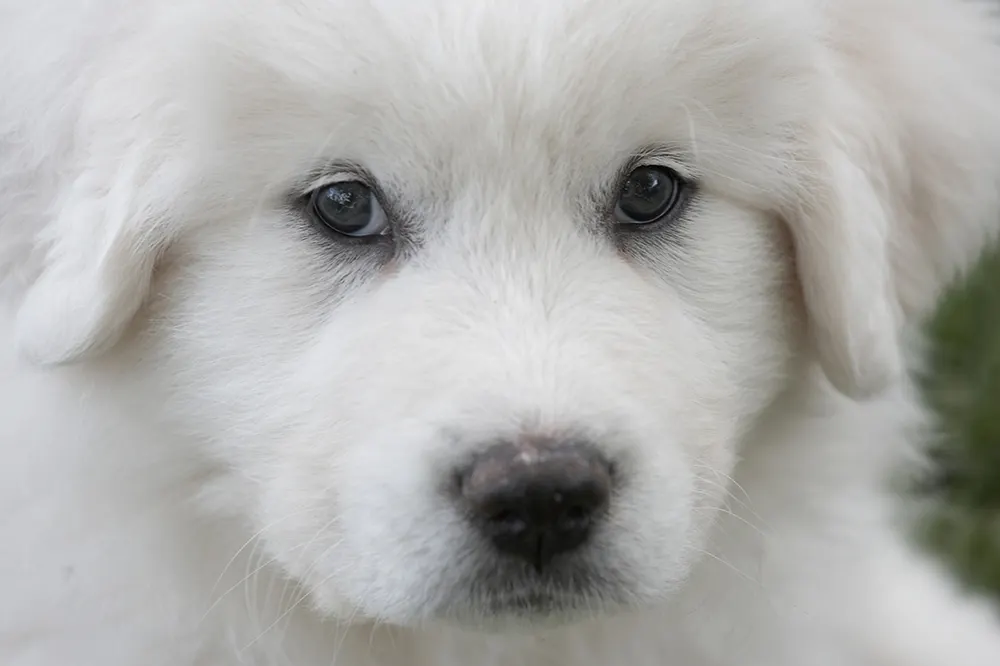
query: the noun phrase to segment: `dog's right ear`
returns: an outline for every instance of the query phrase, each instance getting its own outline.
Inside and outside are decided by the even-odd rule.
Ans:
[[[153,183],[165,177],[162,163],[153,165],[140,147],[132,146],[121,159],[108,166],[89,165],[80,171],[66,196],[57,206],[53,218],[36,237],[36,247],[42,259],[42,272],[26,293],[17,316],[17,341],[23,353],[36,363],[52,365],[71,362],[98,354],[114,345],[146,298],[157,258],[170,239],[168,210],[148,194],[159,190]]]

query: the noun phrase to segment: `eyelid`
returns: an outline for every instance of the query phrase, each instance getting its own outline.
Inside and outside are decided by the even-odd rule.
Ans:
[[[335,184],[349,182],[359,182],[374,190],[374,188],[367,178],[361,173],[350,171],[338,171],[325,173],[320,176],[313,177],[296,188],[302,196],[306,196],[319,189]]]
[[[683,164],[676,160],[661,160],[645,161],[640,163],[634,168],[653,167],[657,167],[667,169],[676,174],[680,179],[686,183],[694,182],[696,175]]]
[[[655,144],[647,146],[633,154],[622,167],[629,173],[635,169],[643,167],[658,167],[667,168],[673,171],[683,179],[692,182],[697,180],[701,176],[694,167],[693,156],[686,150],[666,144]]]
[[[681,179],[687,182],[693,182],[697,179],[697,175],[685,162],[672,155],[652,154],[650,155],[638,155],[627,163],[622,170],[623,174],[623,179],[628,177],[631,173],[637,169],[655,167],[667,169],[673,172]]]
[[[292,184],[291,191],[301,196],[307,196],[317,189],[341,182],[358,181],[374,191],[378,190],[377,181],[367,169],[356,161],[348,159],[342,159],[333,161],[326,161],[316,164]]]

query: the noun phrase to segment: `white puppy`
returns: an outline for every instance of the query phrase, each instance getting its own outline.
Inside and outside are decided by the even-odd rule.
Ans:
[[[1000,628],[986,602],[970,599],[905,541],[890,477],[918,457],[925,416],[905,371],[903,345],[952,279],[972,263],[1000,226],[1000,25],[991,5],[961,0],[46,0],[1,0],[0,27],[0,662],[5,666],[986,666],[1000,665]]]

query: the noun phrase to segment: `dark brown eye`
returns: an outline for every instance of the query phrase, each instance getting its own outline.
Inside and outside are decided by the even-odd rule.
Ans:
[[[388,218],[375,195],[369,187],[360,181],[345,181],[327,185],[314,190],[310,197],[309,208],[316,221],[338,234],[356,238],[361,238],[385,235],[389,230]]]
[[[681,199],[684,183],[680,176],[668,168],[656,166],[644,166],[632,171],[625,183],[615,205],[614,214],[615,220],[622,225],[642,225],[654,223],[674,211]]]

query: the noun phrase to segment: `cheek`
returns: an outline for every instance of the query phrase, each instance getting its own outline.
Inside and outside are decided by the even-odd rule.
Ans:
[[[374,257],[364,262],[335,254],[335,249],[318,242],[301,221],[272,217],[237,224],[223,221],[205,226],[170,250],[157,275],[145,327],[137,335],[136,346],[142,353],[138,363],[165,394],[166,406],[216,434],[241,423],[249,426],[259,419],[279,419],[290,403],[308,401],[308,396],[289,394],[289,379],[298,369],[298,364],[339,304],[376,280],[380,264]]]
[[[755,413],[781,389],[801,349],[804,329],[793,270],[793,250],[787,230],[777,221],[765,215],[743,210],[723,200],[707,197],[700,204],[697,218],[684,229],[679,247],[660,254],[669,258],[645,262],[646,268],[677,291],[699,325],[701,335],[707,339],[716,363],[725,369],[728,383],[734,392],[730,397],[737,403],[732,412]]]
[[[669,360],[676,365],[659,368],[675,377],[683,377],[690,392],[681,398],[674,413],[689,424],[691,437],[681,442],[693,462],[706,474],[703,490],[710,499],[722,490],[741,437],[787,384],[803,351],[804,326],[796,288],[790,238],[782,225],[767,216],[742,210],[724,201],[707,197],[700,202],[697,214],[672,243],[658,248],[648,247],[636,252],[638,269],[652,280],[675,292],[683,303],[691,327],[677,335],[667,334],[666,338],[686,352]],[[689,336],[696,336],[700,344],[693,347]],[[699,387],[690,391],[692,382]]]

